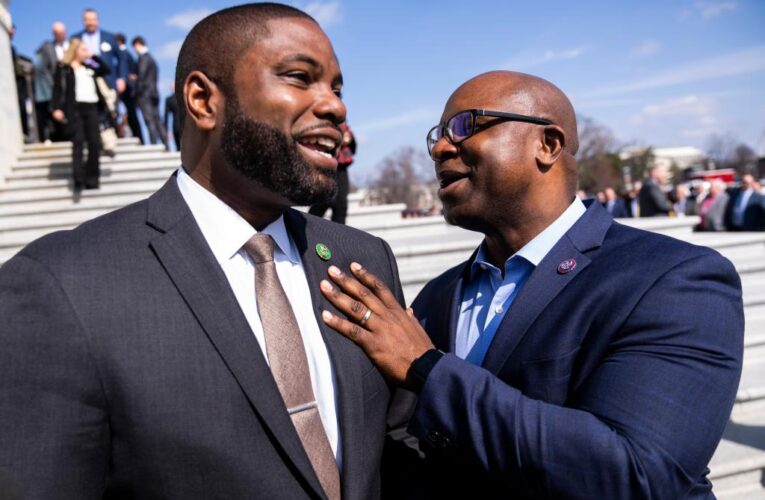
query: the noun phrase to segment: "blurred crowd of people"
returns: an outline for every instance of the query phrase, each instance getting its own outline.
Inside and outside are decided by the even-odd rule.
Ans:
[[[172,122],[172,137],[178,150],[181,137],[181,123],[174,94],[166,99],[164,122],[159,115],[158,66],[144,37],[136,35],[131,41],[132,51],[128,48],[126,35],[101,29],[97,11],[84,9],[82,30],[69,37],[65,24],[57,21],[52,24],[52,38],[43,42],[36,51],[34,58],[23,56],[12,46],[22,128],[26,142],[73,141],[72,161],[75,190],[98,188],[99,154],[113,155],[117,137],[136,137],[143,145],[145,141],[139,116],[139,111],[151,144],[162,144],[169,150],[167,127]],[[88,159],[84,161],[84,147],[87,143]],[[15,25],[11,32],[11,40],[15,32]]]
[[[101,107],[108,108],[114,96],[114,124],[119,137],[133,136],[144,142],[138,111],[142,116],[151,144],[164,143],[167,147],[169,138],[168,131],[172,131],[172,138],[176,145],[180,142],[180,127],[174,95],[169,96],[166,101],[164,121],[159,116],[158,66],[144,37],[136,35],[131,41],[132,52],[128,47],[126,34],[112,32],[101,29],[97,11],[87,8],[83,13],[83,29],[70,37],[63,22],[53,22],[52,27],[52,38],[41,43],[33,59],[22,55],[12,46],[23,131],[29,142],[64,139],[65,131],[58,127],[53,113],[54,109],[53,94],[57,83],[56,74],[59,67],[69,65],[76,55],[66,56],[72,39],[81,40],[88,51],[88,66],[108,68],[103,78],[115,95],[102,96],[107,100]],[[34,108],[34,117],[28,112],[29,108]],[[11,33],[11,39],[15,31],[15,26]]]
[[[669,172],[666,167],[657,166],[649,169],[647,177],[641,181],[635,182],[620,194],[612,187],[607,187],[594,195],[580,191],[579,195],[582,199],[595,197],[614,218],[666,216],[678,217],[691,216],[699,216],[701,220],[696,227],[696,231],[765,231],[765,192],[759,179],[750,174],[742,175],[738,181],[728,183],[718,178],[671,184],[669,180]]]

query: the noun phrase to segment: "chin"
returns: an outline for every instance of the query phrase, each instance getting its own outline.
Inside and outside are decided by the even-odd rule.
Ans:
[[[443,211],[445,220],[448,224],[469,230],[483,233],[486,226],[485,214],[477,213],[476,212],[464,209],[467,207],[448,207],[445,203]]]

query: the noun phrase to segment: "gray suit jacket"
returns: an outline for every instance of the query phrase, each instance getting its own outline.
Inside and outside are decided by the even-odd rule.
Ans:
[[[74,230],[52,234],[30,244],[0,269],[0,470],[9,474],[25,486],[28,498],[84,499],[89,498],[323,498],[323,493],[292,424],[265,360],[227,281],[180,194],[174,176],[151,198],[86,223]],[[378,498],[380,489],[379,470],[390,389],[359,348],[321,323],[321,309],[333,309],[320,294],[317,285],[331,263],[346,268],[353,259],[363,261],[403,299],[394,258],[386,242],[364,233],[291,210],[285,216],[288,229],[301,254],[317,316],[336,373],[343,462],[342,483],[343,499]],[[323,242],[333,251],[329,263],[319,259],[314,249]]]
[[[40,46],[36,52],[37,59],[36,63],[35,84],[35,102],[46,102],[52,100],[52,95],[54,83],[54,77],[58,63],[54,41],[46,41]]]
[[[143,99],[148,98],[153,99],[157,99],[159,95],[157,86],[158,78],[158,70],[156,62],[149,52],[139,56],[137,62],[137,79],[135,83],[135,93],[136,99]]]

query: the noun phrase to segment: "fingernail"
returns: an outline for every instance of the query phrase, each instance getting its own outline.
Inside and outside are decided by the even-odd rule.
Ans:
[[[351,263],[350,267],[352,270],[357,272],[361,270],[362,268],[362,266],[358,263],[354,262],[352,263]]]
[[[322,280],[320,283],[320,288],[325,291],[331,291],[332,289],[332,287],[330,283],[326,280]]]
[[[330,321],[332,318],[332,313],[326,310],[323,310],[322,313],[322,319],[325,321]]]
[[[339,276],[341,275],[341,271],[334,265],[329,267],[329,273],[334,276]]]

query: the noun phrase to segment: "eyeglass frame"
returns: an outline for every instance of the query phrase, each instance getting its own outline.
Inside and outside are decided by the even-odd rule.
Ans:
[[[446,137],[449,142],[456,146],[472,136],[476,133],[476,116],[487,117],[501,118],[507,121],[513,121],[529,123],[540,125],[554,125],[553,121],[543,118],[520,114],[474,108],[470,109],[460,110],[452,115],[442,124],[436,125],[429,130],[426,136],[426,144],[430,158],[433,158],[432,150],[441,138]],[[471,114],[471,130],[470,134],[457,141],[454,140],[451,133],[444,133],[430,146],[430,136],[434,130],[441,128],[447,131],[446,126],[452,119],[458,115],[466,112]]]

